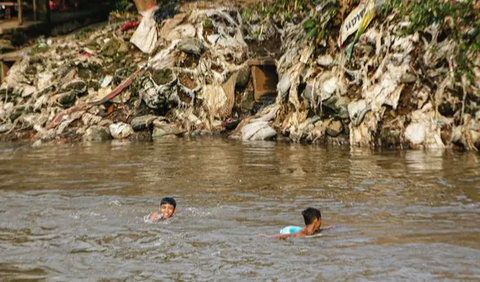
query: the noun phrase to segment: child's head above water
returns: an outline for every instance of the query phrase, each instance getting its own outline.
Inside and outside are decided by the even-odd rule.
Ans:
[[[176,200],[170,197],[164,197],[161,201],[159,207],[159,212],[162,216],[162,218],[167,219],[171,217],[175,212],[176,210]]]
[[[321,224],[321,214],[319,210],[314,208],[308,207],[310,208],[305,209],[302,213],[306,227],[310,232],[314,232],[320,228]]]
[[[272,237],[280,239],[285,239],[291,237],[302,237],[314,235],[319,234],[323,231],[332,229],[334,227],[329,227],[321,228],[321,214],[318,209],[310,207],[302,211],[302,216],[304,217],[304,221],[306,226],[302,230],[300,227],[292,226],[288,226],[284,228],[280,231],[281,234],[276,235],[272,235],[258,234],[262,237],[268,237],[266,238]]]

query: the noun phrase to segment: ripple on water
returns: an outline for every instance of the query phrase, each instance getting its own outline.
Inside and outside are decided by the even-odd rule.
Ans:
[[[474,154],[454,155],[417,151],[413,152],[346,150],[268,142],[262,143],[241,143],[219,139],[202,139],[197,141],[179,140],[175,142],[133,143],[129,145],[91,144],[87,146],[27,148],[0,148],[0,168],[6,177],[0,178],[0,247],[0,276],[9,280],[86,281],[177,281],[181,280],[194,281],[228,280],[241,281],[373,281],[402,281],[474,280],[479,278],[480,234],[479,156]],[[301,211],[308,206],[321,208],[323,224],[337,227],[319,238],[280,240],[257,238],[258,233],[276,234],[285,225],[304,225]],[[158,209],[159,200],[166,195],[177,198],[178,211],[172,218],[159,224],[144,223],[144,216]]]

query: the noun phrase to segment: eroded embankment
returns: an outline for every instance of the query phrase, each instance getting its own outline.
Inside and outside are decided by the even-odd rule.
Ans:
[[[191,9],[192,5],[186,6],[172,18],[164,20],[159,13],[144,17],[138,28],[134,14],[116,14],[108,25],[94,30],[87,30],[65,37],[45,40],[23,51],[21,58],[11,68],[2,85],[0,93],[0,133],[4,139],[30,138],[37,144],[54,140],[101,140],[115,138],[145,139],[214,132],[227,132],[230,136],[250,140],[270,139],[286,137],[294,141],[329,142],[365,146],[461,147],[474,150],[480,146],[480,24],[478,1],[413,1],[406,3],[395,1],[363,1],[359,5],[344,1],[321,1],[315,6],[302,2],[276,1],[271,5],[262,4],[248,8]],[[133,33],[142,26],[143,33]]]

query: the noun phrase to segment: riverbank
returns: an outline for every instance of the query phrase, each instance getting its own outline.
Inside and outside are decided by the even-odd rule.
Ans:
[[[110,20],[108,25],[58,38],[50,38],[24,50],[24,55],[10,69],[0,90],[0,139],[7,140],[28,138],[36,145],[54,140],[75,141],[79,140],[138,139],[162,138],[169,135],[177,136],[219,133],[246,140],[288,139],[293,141],[322,142],[375,147],[414,148],[448,148],[456,146],[473,150],[480,148],[480,15],[478,1],[412,1],[406,4],[399,1],[363,2],[359,5],[341,1],[323,2],[315,6],[299,0],[295,6],[286,1],[277,1],[272,4],[255,4],[241,8],[211,8],[190,4],[172,12],[173,18],[159,19],[148,38],[153,45],[141,47],[146,53],[130,42],[135,30],[136,14],[120,14]]]

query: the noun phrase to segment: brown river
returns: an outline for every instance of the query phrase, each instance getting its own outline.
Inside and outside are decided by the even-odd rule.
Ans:
[[[244,143],[240,141],[206,137],[198,139],[181,139],[139,143],[122,142],[56,145],[34,148],[20,144],[0,143],[0,281],[480,281],[480,154],[445,151],[383,151],[268,142]],[[281,240],[255,237],[260,233],[274,234],[287,225],[304,225],[301,211],[308,206],[320,208],[324,225],[333,225],[335,229],[325,232],[322,237]],[[178,212],[169,220],[156,224],[145,223],[144,216],[158,208],[158,203],[163,196],[173,196],[177,201]]]

